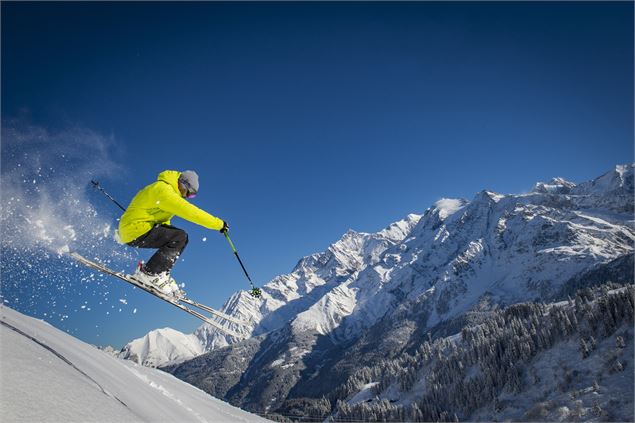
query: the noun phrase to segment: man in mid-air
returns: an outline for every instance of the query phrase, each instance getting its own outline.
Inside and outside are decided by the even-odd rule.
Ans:
[[[184,230],[171,226],[170,221],[174,215],[205,227],[225,233],[229,228],[227,222],[214,216],[195,206],[186,200],[195,197],[199,190],[198,174],[189,170],[182,172],[167,170],[158,175],[157,181],[141,189],[134,197],[121,217],[119,224],[119,236],[122,243],[139,248],[159,248],[145,265],[141,261],[132,277],[145,285],[151,285],[165,294],[178,297],[185,295],[171,275],[171,270],[188,242],[188,236]]]

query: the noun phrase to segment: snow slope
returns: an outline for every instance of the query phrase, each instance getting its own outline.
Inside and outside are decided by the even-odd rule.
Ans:
[[[42,321],[25,316],[5,306],[0,306],[0,415],[3,421],[20,422],[158,422],[162,421],[179,422],[253,422],[266,420],[227,404],[186,383],[166,373],[139,365],[131,361],[118,359],[90,345],[84,343]]]

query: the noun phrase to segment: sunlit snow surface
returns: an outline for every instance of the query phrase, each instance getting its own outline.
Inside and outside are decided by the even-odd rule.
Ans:
[[[76,339],[41,321],[23,315],[7,307],[0,306],[0,413],[3,421],[20,422],[63,422],[67,421],[96,422],[254,422],[266,420],[225,403],[188,384],[164,372],[144,367],[130,361],[115,358],[107,353]]]

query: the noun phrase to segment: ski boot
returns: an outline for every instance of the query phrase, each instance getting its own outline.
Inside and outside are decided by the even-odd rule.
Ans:
[[[175,298],[182,298],[186,297],[186,295],[185,291],[181,289],[178,283],[169,275],[168,274],[169,279],[168,286],[171,290],[171,294],[169,294]]]
[[[167,271],[165,272],[157,274],[152,274],[147,272],[142,262],[139,262],[135,271],[131,276],[131,277],[144,285],[151,287],[168,296],[172,296],[175,291],[180,291],[177,284]]]

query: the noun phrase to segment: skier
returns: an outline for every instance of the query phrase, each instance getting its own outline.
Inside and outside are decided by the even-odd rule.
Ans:
[[[145,187],[136,194],[121,217],[119,224],[119,236],[122,243],[139,248],[159,248],[144,266],[141,261],[132,277],[142,283],[154,286],[165,294],[177,297],[185,295],[170,274],[173,266],[188,243],[188,237],[185,231],[171,225],[170,220],[175,215],[210,229],[217,230],[224,234],[229,228],[228,223],[195,206],[186,200],[195,197],[199,188],[198,175],[193,171],[180,172],[172,170],[165,170],[158,175],[157,181]]]

